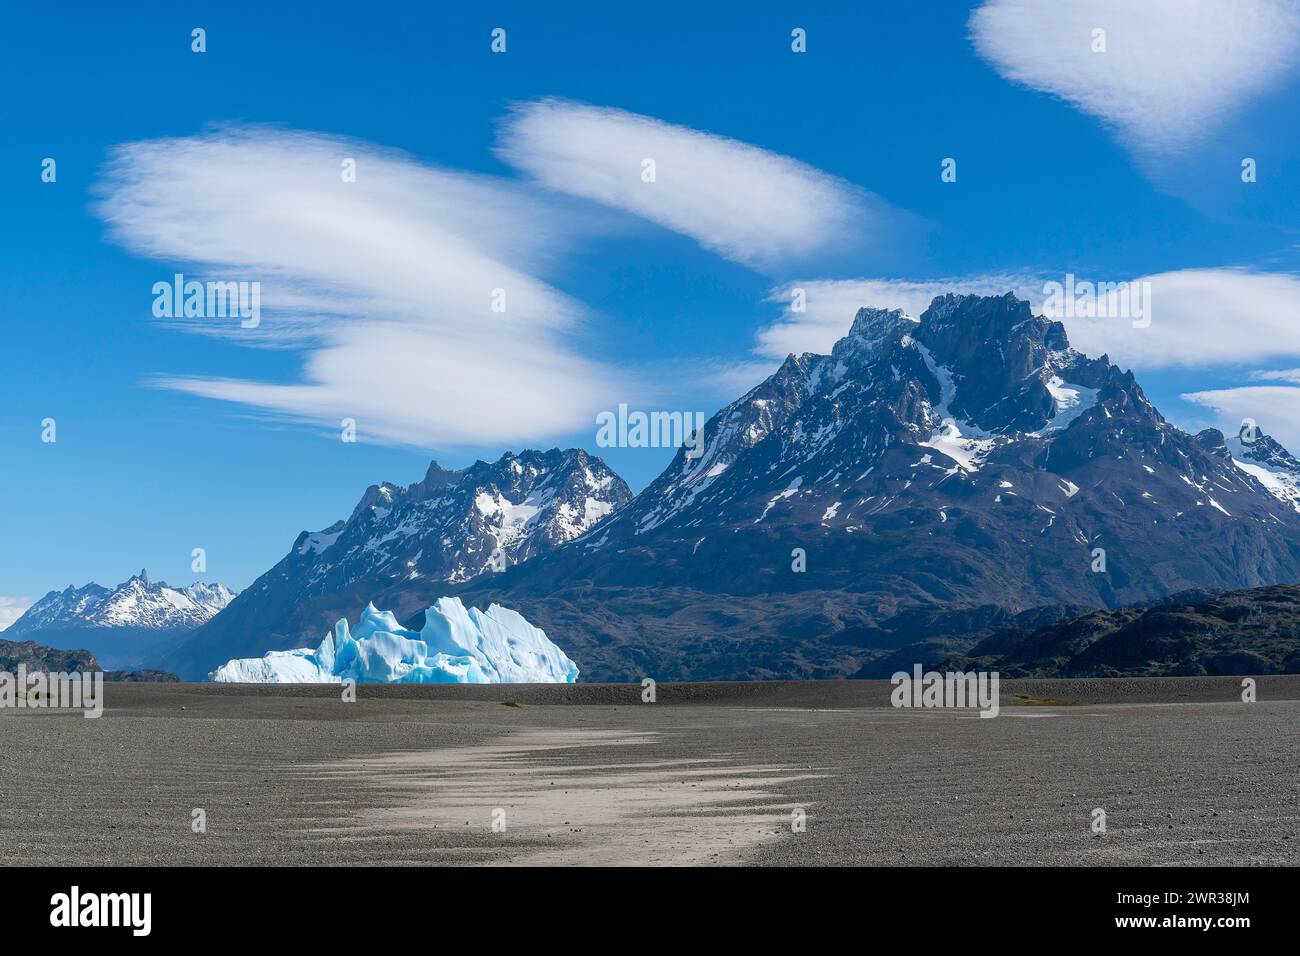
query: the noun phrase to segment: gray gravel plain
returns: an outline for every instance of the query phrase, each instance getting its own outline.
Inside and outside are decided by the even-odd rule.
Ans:
[[[1300,864],[1300,677],[1260,677],[1256,703],[1242,703],[1240,677],[1002,682],[1002,715],[980,720],[971,711],[891,709],[888,682],[788,682],[658,685],[656,703],[643,703],[635,685],[408,687],[362,685],[356,703],[343,703],[336,687],[186,684],[109,684],[102,718],[19,709],[0,712],[0,863],[57,865],[637,863],[967,865]],[[521,823],[493,832],[496,809]],[[1095,808],[1106,811],[1106,833],[1091,831]],[[206,812],[207,832],[192,832],[193,810]]]

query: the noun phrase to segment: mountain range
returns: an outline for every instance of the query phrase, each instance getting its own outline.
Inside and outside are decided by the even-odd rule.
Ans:
[[[111,667],[131,667],[159,654],[171,640],[209,621],[230,603],[236,594],[224,585],[196,582],[188,587],[174,588],[163,582],[150,581],[146,569],[111,589],[92,582],[81,587],[69,586],[64,591],[51,591],[34,604],[3,633],[8,641],[37,641],[46,647],[69,650],[87,650]]]
[[[1300,462],[1253,425],[1230,439],[1213,429],[1192,436],[1164,419],[1129,371],[1071,348],[1064,327],[1008,296],[939,296],[919,318],[895,310],[861,309],[829,354],[790,355],[775,373],[705,422],[699,456],[681,449],[667,469],[636,497],[602,461],[579,450],[527,451],[453,472],[432,464],[420,483],[371,486],[346,520],[298,537],[288,554],[217,616],[180,641],[155,663],[193,679],[232,658],[315,644],[339,617],[354,617],[369,601],[393,609],[416,630],[424,607],[449,594],[481,608],[493,600],[522,613],[575,659],[588,680],[874,677],[917,662],[951,658],[996,635],[1029,634],[1093,611],[1149,603],[1185,591],[1217,592],[1300,581]]]
[[[1034,627],[1067,618],[1081,608],[1114,608],[1193,589],[1227,590],[1300,580],[1300,516],[1291,490],[1300,473],[1293,459],[1261,432],[1235,459],[1219,431],[1190,435],[1168,422],[1147,398],[1132,373],[1071,349],[1063,325],[1037,315],[1015,297],[947,296],[938,297],[917,320],[898,311],[863,309],[829,355],[790,355],[776,373],[706,422],[702,457],[679,453],[661,477],[601,526],[547,557],[458,589],[465,601],[506,601],[555,637],[591,679],[888,676],[899,661],[934,660],[1026,615]],[[428,597],[417,589],[407,597],[412,614]],[[400,607],[402,595],[390,591],[377,599]]]

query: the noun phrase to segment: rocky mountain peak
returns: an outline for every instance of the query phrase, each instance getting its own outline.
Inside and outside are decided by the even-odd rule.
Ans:
[[[836,344],[837,348],[841,347],[848,348],[860,343],[869,346],[875,346],[893,337],[915,331],[918,324],[917,320],[899,309],[860,308],[856,314],[848,334]]]
[[[1215,428],[1207,428],[1197,433],[1194,437],[1196,444],[1209,454],[1222,458],[1231,458],[1223,432]]]
[[[365,491],[347,520],[351,522],[368,513],[378,511],[386,514],[397,503],[407,498],[407,490],[401,486],[386,481],[375,485],[370,485]]]
[[[1175,586],[1251,586],[1276,575],[1278,567],[1300,569],[1300,549],[1279,530],[1300,526],[1275,490],[1163,419],[1130,372],[1073,350],[1063,327],[1010,294],[1003,296],[939,296],[916,321],[897,310],[862,308],[830,355],[790,355],[774,374],[708,420],[702,457],[693,463],[680,452],[660,477],[608,522],[554,555],[509,577],[533,597],[599,582],[618,587],[674,585],[731,594],[800,592],[813,586],[854,588],[873,594],[876,608],[904,601],[988,601],[1020,611],[1033,603],[1087,606],[1155,596]],[[787,556],[796,546],[821,565],[816,576],[789,575]],[[1101,545],[1112,558],[1107,575],[1092,572],[1092,550]],[[1235,555],[1211,546],[1225,535],[1237,542]]]
[[[423,479],[410,485],[406,490],[407,497],[413,501],[423,501],[435,497],[445,489],[451,486],[459,479],[461,471],[442,468],[436,461],[431,461]]]
[[[1233,456],[1242,460],[1257,463],[1271,469],[1300,475],[1300,461],[1275,439],[1261,431],[1255,426],[1245,423],[1230,444]]]
[[[916,333],[931,371],[951,393],[946,405],[953,416],[989,433],[1030,432],[1044,428],[1055,413],[1057,390],[1066,383],[1095,390],[1100,387],[1110,364],[1105,360],[1088,360],[1071,349],[1063,326],[1042,316],[1034,316],[1028,304],[1009,293],[999,297],[945,295],[936,298],[921,317]]]

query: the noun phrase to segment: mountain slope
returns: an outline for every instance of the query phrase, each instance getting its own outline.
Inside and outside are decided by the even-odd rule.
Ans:
[[[131,666],[156,653],[183,634],[209,621],[236,596],[226,585],[197,582],[184,588],[172,588],[164,582],[152,582],[145,570],[111,589],[92,582],[80,588],[70,586],[62,592],[51,591],[34,604],[4,632],[6,640],[33,640],[57,649],[88,649],[110,666]]]
[[[196,680],[233,658],[261,657],[265,652],[317,644],[339,619],[355,614],[380,590],[428,587],[443,594],[449,587],[529,561],[583,534],[632,498],[630,489],[602,460],[577,449],[506,453],[496,463],[477,462],[462,471],[445,470],[432,462],[424,479],[404,488],[387,482],[369,487],[348,518],[316,533],[301,532],[287,556],[252,584],[219,616],[162,657],[160,666]]]
[[[1300,515],[1254,474],[1164,420],[1130,373],[1070,349],[1063,325],[1035,315],[1015,297],[948,296],[938,297],[918,321],[896,311],[862,309],[830,355],[791,355],[774,375],[708,420],[698,461],[679,453],[660,478],[601,526],[540,560],[456,590],[470,602],[496,600],[520,611],[562,645],[591,679],[865,676],[915,643],[916,660],[932,659],[934,628],[916,609],[993,607],[1006,616],[1047,606],[1117,607],[1193,588],[1229,589],[1300,580]],[[381,593],[375,600],[413,613],[433,595],[418,586]]]

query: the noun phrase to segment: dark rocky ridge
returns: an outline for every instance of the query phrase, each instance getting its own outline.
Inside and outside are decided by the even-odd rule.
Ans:
[[[1300,674],[1300,588],[1290,584],[1216,594],[1190,593],[1138,607],[1094,612],[1035,629],[1007,628],[984,638],[966,653],[944,661],[940,669],[997,671],[1003,676],[1045,678]]]
[[[0,639],[0,671],[14,674],[20,665],[30,672],[43,672],[64,673],[97,671],[102,669],[93,654],[86,650],[66,650],[42,646],[33,641],[12,641]]]
[[[86,673],[104,670],[94,654],[84,649],[68,650],[44,646],[32,641],[12,641],[0,639],[0,672],[14,674],[21,665],[29,673]],[[121,670],[104,671],[106,681],[129,682],[174,682],[180,679],[169,672],[151,669],[140,669],[135,671]]]

